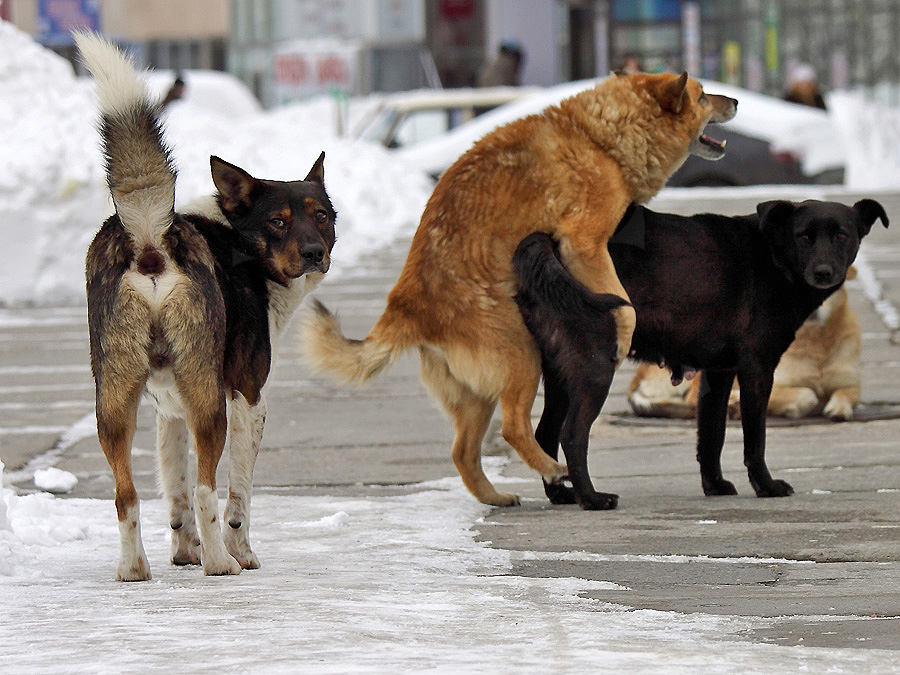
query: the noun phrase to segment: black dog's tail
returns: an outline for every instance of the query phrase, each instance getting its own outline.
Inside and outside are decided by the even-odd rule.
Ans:
[[[159,102],[151,98],[130,57],[99,35],[87,32],[75,33],[75,40],[83,62],[94,77],[101,117],[99,125],[105,154],[108,185],[120,220],[134,241],[136,252],[161,249],[163,235],[172,223],[174,217],[175,171],[169,149],[163,141]]]
[[[530,308],[541,306],[566,315],[586,317],[607,315],[612,310],[631,303],[617,295],[593,292],[573,277],[558,257],[557,246],[549,235],[542,233],[533,233],[521,241],[513,255],[513,266],[518,282],[518,292],[515,299],[524,313]]]

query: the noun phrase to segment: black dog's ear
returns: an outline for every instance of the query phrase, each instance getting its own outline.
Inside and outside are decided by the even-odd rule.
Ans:
[[[889,221],[883,206],[878,202],[872,199],[863,199],[854,204],[853,209],[858,215],[860,219],[860,237],[867,235],[870,231],[876,219],[880,219],[886,229],[889,225]]]
[[[771,232],[771,228],[781,222],[790,217],[794,210],[796,205],[791,202],[783,200],[774,200],[758,204],[757,209],[757,214],[759,218],[759,230],[765,234]]]
[[[759,229],[764,239],[769,245],[773,262],[777,268],[790,278],[791,276],[790,267],[784,259],[788,252],[793,250],[792,242],[793,234],[792,228],[785,225],[797,206],[793,202],[782,200],[775,200],[757,204],[757,214],[759,218]]]
[[[242,169],[223,160],[216,156],[210,156],[210,162],[212,178],[219,195],[220,207],[227,212],[236,210],[241,205],[249,206],[252,202],[252,196],[258,185],[258,180]]]
[[[324,184],[324,161],[325,153],[322,151],[308,174],[304,180],[307,181],[312,181]]]

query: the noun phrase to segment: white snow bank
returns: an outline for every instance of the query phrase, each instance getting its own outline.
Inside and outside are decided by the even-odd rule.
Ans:
[[[846,165],[845,184],[856,189],[869,191],[892,190],[900,188],[900,109],[867,101],[862,93],[836,92],[829,95],[828,104],[840,132],[842,145],[846,148]]]
[[[90,82],[76,78],[68,62],[33,42],[30,37],[6,22],[0,22],[0,185],[0,305],[83,303],[84,293],[84,257],[92,236],[113,209],[105,185],[98,135],[95,126],[97,115]],[[321,150],[326,152],[325,177],[329,194],[339,213],[333,275],[351,266],[373,248],[414,230],[432,188],[432,181],[379,146],[335,137],[334,104],[329,98],[262,113],[244,90],[228,74],[185,72],[188,89],[185,99],[169,106],[166,118],[167,134],[179,172],[177,200],[179,207],[213,191],[208,158],[214,153],[264,179],[293,180],[305,177]],[[171,83],[172,73],[164,72],[150,77],[151,90],[161,92]]]
[[[3,486],[3,464],[0,460],[0,577],[20,575],[33,576],[39,573],[32,565],[42,550],[72,541],[85,539],[90,529],[86,520],[71,512],[65,504],[47,493],[19,496],[14,491]],[[0,606],[9,607],[8,601]]]

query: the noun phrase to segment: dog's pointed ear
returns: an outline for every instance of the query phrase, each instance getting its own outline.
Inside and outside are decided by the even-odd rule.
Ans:
[[[324,162],[325,154],[323,150],[320,154],[318,158],[312,167],[309,173],[304,180],[316,182],[324,184]]]
[[[889,225],[889,221],[883,206],[878,202],[872,199],[864,199],[855,203],[852,208],[856,212],[860,219],[859,234],[861,238],[867,235],[870,231],[876,219],[880,219],[886,229]]]
[[[688,75],[685,70],[680,77],[661,85],[657,91],[657,99],[663,110],[675,114],[680,114],[684,107],[687,95],[686,87],[688,79]]]
[[[241,168],[227,162],[216,156],[210,156],[210,163],[212,178],[219,195],[220,207],[227,212],[234,211],[242,205],[249,206],[252,202],[252,197],[258,185],[259,181]]]

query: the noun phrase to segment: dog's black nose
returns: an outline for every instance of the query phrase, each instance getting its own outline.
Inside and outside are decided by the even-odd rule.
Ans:
[[[315,265],[321,264],[325,256],[325,248],[321,244],[315,243],[304,245],[301,249],[301,255],[308,264]]]
[[[826,264],[820,264],[815,267],[813,272],[816,282],[824,284],[830,282],[833,278],[833,270],[831,266]]]

